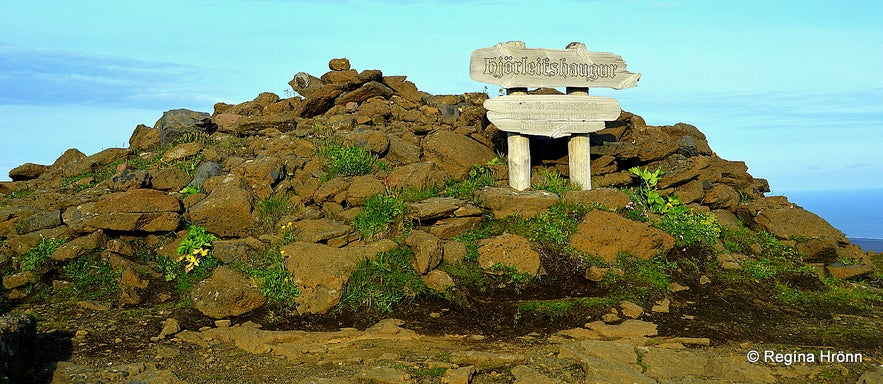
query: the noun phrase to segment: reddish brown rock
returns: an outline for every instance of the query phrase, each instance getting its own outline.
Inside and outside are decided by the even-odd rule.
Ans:
[[[713,209],[721,209],[734,210],[739,204],[740,197],[737,191],[731,187],[723,184],[718,184],[705,192],[703,203]]]
[[[840,279],[847,279],[871,274],[875,270],[873,265],[869,264],[845,265],[837,263],[826,266],[826,269],[832,277]]]
[[[325,85],[318,89],[309,93],[305,98],[297,115],[300,117],[308,118],[323,114],[334,105],[334,101],[343,91],[331,85]]]
[[[86,236],[79,237],[61,244],[51,256],[51,259],[57,261],[64,261],[73,259],[80,256],[94,251],[104,247],[107,241],[107,237],[101,229]]]
[[[478,263],[486,272],[497,273],[503,272],[498,268],[513,268],[520,273],[524,273],[533,277],[539,275],[541,268],[540,254],[533,250],[528,239],[519,235],[508,233],[483,240],[479,242],[479,252]]]
[[[441,263],[443,256],[443,243],[439,238],[435,236],[420,230],[412,230],[405,239],[405,243],[413,252],[415,256],[413,262],[415,270],[420,274],[424,275],[435,268]]]
[[[417,202],[407,203],[408,207],[408,213],[410,218],[416,220],[429,220],[452,216],[456,210],[466,205],[467,201],[461,199],[450,197],[432,197],[434,198],[425,199]]]
[[[674,239],[666,233],[641,222],[636,222],[622,217],[616,214],[599,210],[593,210],[586,215],[573,234],[570,239],[572,246],[577,249],[596,256],[607,262],[615,262],[621,252],[644,260],[660,255],[666,255],[674,246]]]
[[[428,229],[430,233],[443,239],[450,239],[476,227],[482,220],[481,217],[456,217],[452,218],[446,218],[439,220]]]
[[[455,286],[455,283],[449,274],[436,268],[435,270],[430,271],[425,275],[421,277],[425,285],[431,290],[438,292],[444,292]]]
[[[372,175],[366,175],[362,176],[357,176],[353,178],[347,190],[347,201],[350,206],[362,206],[370,197],[387,192],[386,188],[381,180]]]
[[[325,243],[337,238],[348,236],[353,233],[353,229],[348,225],[329,219],[305,220],[298,221],[293,224],[294,230],[299,240],[312,243]]]
[[[279,158],[271,156],[257,158],[253,160],[248,160],[230,171],[231,174],[237,176],[248,184],[257,198],[261,199],[269,197],[273,192],[273,188],[286,177],[286,167]]]
[[[329,61],[329,69],[336,71],[349,70],[350,68],[350,61],[346,58],[334,58]]]
[[[443,186],[446,180],[446,176],[439,166],[434,163],[428,162],[419,162],[400,166],[395,168],[390,172],[388,177],[390,185],[395,188],[410,189],[417,190]]]
[[[395,91],[395,93],[405,99],[414,103],[419,103],[425,95],[423,92],[420,92],[414,83],[406,80],[406,76],[388,76],[383,78],[384,83]]]
[[[628,195],[620,190],[609,188],[596,188],[598,189],[575,191],[569,191],[564,194],[563,201],[570,204],[580,204],[586,207],[593,207],[597,205],[609,209],[617,210],[625,207],[631,200]]]
[[[251,194],[243,188],[237,178],[228,176],[221,185],[215,188],[208,197],[190,207],[189,212],[190,220],[193,224],[203,226],[209,232],[224,237],[235,237],[245,235],[253,225],[252,210],[253,198]]]
[[[49,166],[32,163],[26,163],[21,165],[10,170],[8,174],[11,180],[15,181],[19,181],[36,179],[45,172],[51,168]]]
[[[190,296],[193,307],[207,316],[217,319],[241,315],[252,311],[263,305],[266,301],[258,288],[254,286],[251,280],[226,266],[222,266],[215,269],[211,276],[198,284],[191,292]]]
[[[305,97],[306,97],[315,91],[321,89],[323,85],[321,79],[304,72],[298,72],[288,84],[290,85],[293,91]]]
[[[113,193],[105,196],[96,202],[88,203],[69,208],[63,214],[63,221],[75,231],[81,233],[92,232],[98,229],[103,229],[128,232],[133,231],[158,232],[171,231],[178,227],[180,220],[181,203],[177,198],[167,195],[160,191],[148,189],[136,189],[128,191]]]
[[[490,209],[492,214],[497,218],[501,218],[512,215],[517,214],[525,218],[531,218],[541,213],[559,201],[559,197],[555,194],[547,191],[535,190],[517,191],[513,189],[504,187],[483,187],[477,191],[477,197],[483,207]]]
[[[393,93],[392,89],[378,82],[368,82],[354,90],[343,94],[336,99],[335,104],[340,105],[344,105],[350,102],[360,103],[372,98],[377,97],[388,99]]]
[[[424,155],[427,161],[433,162],[440,166],[452,179],[463,179],[468,174],[474,164],[485,164],[496,156],[492,149],[466,136],[448,131],[438,131],[427,136],[423,142]]]
[[[396,247],[395,242],[385,239],[368,245],[340,248],[336,248],[314,243],[296,242],[282,247],[282,251],[286,258],[285,263],[286,269],[294,274],[295,280],[302,294],[296,299],[298,314],[325,314],[339,302],[345,285],[351,275],[362,261],[366,259],[375,259],[378,253],[391,250]]]
[[[149,150],[159,146],[160,145],[159,130],[142,124],[139,124],[134,130],[128,141],[130,150]]]
[[[109,194],[96,202],[96,208],[100,214],[108,214],[114,212],[139,213],[168,212],[179,212],[181,209],[180,201],[176,198],[160,191],[149,189],[136,189],[129,191]]]
[[[782,239],[826,237],[834,239],[839,243],[846,244],[847,240],[845,235],[819,216],[800,207],[790,202],[783,196],[775,196],[757,199],[745,204],[740,204],[737,214],[751,229],[767,231]]]

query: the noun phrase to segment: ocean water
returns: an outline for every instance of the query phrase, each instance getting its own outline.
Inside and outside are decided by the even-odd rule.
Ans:
[[[883,188],[878,189],[829,190],[811,191],[792,191],[780,193],[794,203],[820,216],[845,233],[852,242],[867,250],[877,252],[883,252]]]

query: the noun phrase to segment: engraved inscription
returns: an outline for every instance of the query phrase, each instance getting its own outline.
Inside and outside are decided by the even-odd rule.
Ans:
[[[584,78],[586,82],[593,82],[602,78],[616,78],[617,64],[580,63],[568,62],[566,57],[555,60],[545,57],[530,58],[526,56],[515,59],[511,56],[499,56],[497,57],[485,57],[483,74],[490,75],[496,78],[501,78],[508,75],[521,75],[569,78],[568,77]]]

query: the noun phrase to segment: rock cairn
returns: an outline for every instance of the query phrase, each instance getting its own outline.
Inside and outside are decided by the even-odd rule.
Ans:
[[[592,190],[567,192],[561,196],[543,191],[515,191],[507,187],[506,166],[491,162],[503,150],[496,128],[485,119],[485,92],[435,96],[421,91],[404,76],[386,76],[379,70],[354,70],[347,59],[332,59],[327,72],[318,77],[300,71],[289,83],[294,93],[284,98],[268,91],[240,104],[217,103],[212,114],[181,109],[166,111],[153,127],[137,125],[126,148],[110,148],[89,156],[73,148],[66,151],[51,165],[24,164],[10,171],[11,182],[0,183],[0,264],[18,266],[20,258],[43,239],[68,239],[50,257],[58,267],[96,251],[123,275],[121,305],[139,304],[148,286],[162,281],[148,265],[138,264],[136,253],[145,250],[176,259],[176,248],[192,223],[217,236],[212,251],[224,264],[247,259],[251,253],[269,249],[285,222],[296,228],[296,240],[283,248],[286,268],[296,274],[301,292],[297,305],[299,313],[324,313],[339,302],[343,286],[360,261],[397,246],[393,241],[363,239],[350,225],[371,196],[397,189],[430,189],[468,176],[474,165],[488,165],[498,185],[480,189],[473,200],[439,196],[408,204],[408,217],[416,226],[404,241],[415,252],[414,268],[434,286],[448,287],[451,278],[436,268],[442,260],[461,260],[466,249],[452,238],[480,224],[484,211],[498,217],[517,214],[530,218],[561,200],[622,210],[630,200],[619,188],[637,185],[627,169],[637,166],[664,171],[658,187],[663,195],[675,194],[693,210],[712,212],[723,226],[737,226],[740,221],[752,229],[767,231],[797,247],[808,261],[827,264],[832,275],[845,278],[871,271],[867,255],[821,218],[789,202],[785,197],[766,197],[768,181],[750,176],[745,162],[723,160],[713,152],[703,133],[690,124],[650,126],[638,115],[626,112],[591,137]],[[673,248],[672,237],[643,223],[630,221],[613,212],[594,210],[571,238],[573,245],[607,258],[622,250],[648,257]],[[238,272],[222,267],[193,293],[218,300],[193,297],[202,312],[214,317],[236,316],[262,305],[263,299]],[[325,177],[320,151],[326,142],[360,146],[386,165],[363,176]],[[538,256],[521,235],[505,234],[482,242],[482,263],[514,263],[519,272],[539,274]],[[2,280],[8,300],[27,297],[27,285],[52,276],[8,268]],[[553,168],[567,177],[567,156],[560,143],[550,140],[535,152],[536,167]],[[285,195],[293,210],[269,223],[261,208],[268,199]],[[863,260],[851,269],[832,264],[839,259]],[[230,297],[217,299],[220,292],[246,299],[244,305],[232,305]],[[590,223],[605,223],[603,232]]]

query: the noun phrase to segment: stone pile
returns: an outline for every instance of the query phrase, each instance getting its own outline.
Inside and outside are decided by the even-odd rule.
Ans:
[[[721,159],[711,149],[703,133],[691,125],[648,126],[641,117],[627,112],[592,136],[592,190],[568,192],[561,196],[546,191],[514,191],[508,187],[506,166],[491,162],[502,150],[500,132],[484,118],[486,94],[432,95],[421,91],[404,76],[386,76],[379,70],[355,71],[345,58],[330,61],[330,71],[318,77],[300,72],[289,83],[296,95],[284,99],[268,91],[237,105],[217,103],[212,114],[179,109],[166,112],[153,127],[138,125],[131,136],[129,148],[110,148],[89,156],[75,149],[66,150],[52,165],[25,164],[10,171],[11,182],[0,182],[0,264],[18,266],[15,261],[45,238],[69,239],[50,257],[60,265],[90,253],[98,253],[124,274],[122,304],[138,304],[142,299],[138,294],[160,277],[149,274],[150,266],[136,263],[136,249],[176,258],[175,249],[192,223],[219,237],[213,244],[214,253],[224,264],[245,259],[270,247],[282,225],[291,221],[298,240],[283,247],[286,268],[296,274],[302,294],[298,299],[298,313],[325,313],[339,302],[343,287],[359,262],[397,246],[389,240],[362,239],[350,224],[371,196],[397,189],[431,189],[468,176],[474,165],[488,164],[498,184],[477,191],[474,201],[439,196],[408,204],[408,216],[416,228],[403,241],[415,252],[414,266],[432,288],[443,289],[453,284],[449,276],[434,269],[443,261],[457,262],[467,253],[462,244],[450,239],[480,224],[485,213],[498,217],[518,214],[527,217],[538,215],[560,200],[610,209],[590,211],[571,240],[574,247],[608,260],[623,251],[645,258],[668,252],[675,242],[670,236],[643,223],[627,220],[618,214],[630,199],[617,189],[637,185],[627,170],[635,165],[665,172],[658,185],[663,195],[676,194],[690,209],[712,212],[723,225],[736,226],[740,220],[754,230],[765,230],[798,247],[808,260],[827,265],[832,275],[847,278],[872,270],[867,256],[824,220],[780,197],[766,197],[768,182],[751,176],[745,163]],[[240,315],[264,303],[245,277],[228,268],[219,270],[194,292],[193,303],[206,315],[218,318]],[[539,257],[525,237],[505,234],[481,242],[479,261],[489,266],[502,264],[532,275],[541,273]],[[360,146],[385,163],[386,168],[361,176],[325,177],[320,153],[322,142]],[[3,277],[7,298],[25,298],[27,285],[46,277],[15,270]],[[549,151],[534,151],[538,167],[552,168],[567,176],[567,157],[555,155],[566,142],[548,141]],[[286,195],[293,212],[268,223],[261,207],[267,199]],[[836,260],[863,260],[857,267],[838,266]],[[230,304],[241,299],[246,305]]]

